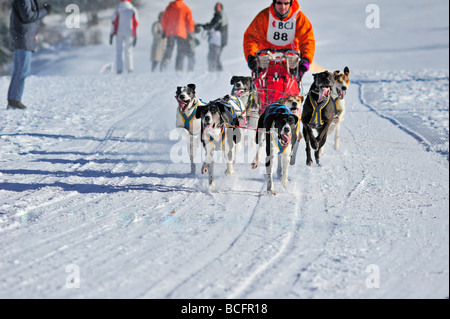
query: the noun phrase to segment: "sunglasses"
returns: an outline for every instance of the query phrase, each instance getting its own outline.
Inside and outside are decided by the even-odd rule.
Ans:
[[[286,2],[276,1],[276,3],[275,1],[276,5],[282,5],[287,6],[291,4],[291,2]]]

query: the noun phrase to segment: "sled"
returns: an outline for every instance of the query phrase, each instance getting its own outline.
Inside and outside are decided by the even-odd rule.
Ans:
[[[300,52],[290,49],[265,49],[257,52],[256,56],[258,65],[258,70],[252,73],[253,82],[256,88],[260,106],[259,113],[262,114],[268,106],[274,103],[281,98],[292,96],[299,96],[301,92],[301,83],[302,73],[299,69]]]

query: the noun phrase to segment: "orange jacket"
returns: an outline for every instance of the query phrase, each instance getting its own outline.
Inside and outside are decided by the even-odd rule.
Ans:
[[[195,29],[195,23],[193,19],[191,9],[181,0],[175,0],[170,3],[166,9],[162,17],[161,22],[163,28],[165,32],[166,36],[177,36],[186,39],[189,33],[193,33]]]
[[[301,52],[301,56],[308,58],[311,64],[313,61],[315,50],[315,39],[312,26],[309,20],[302,12],[297,0],[293,0],[293,4],[287,17],[282,22],[287,22],[292,18],[297,11],[296,19],[295,34],[295,38],[292,42],[282,46],[272,44],[268,40],[268,33],[270,14],[272,17],[274,26],[282,21],[275,14],[275,10],[273,4],[259,13],[247,29],[244,35],[244,52],[246,60],[249,55],[256,55],[256,52],[263,49],[277,49],[290,48]]]

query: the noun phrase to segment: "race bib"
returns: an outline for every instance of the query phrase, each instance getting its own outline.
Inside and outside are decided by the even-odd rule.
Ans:
[[[284,47],[290,44],[295,40],[296,26],[296,22],[298,11],[287,21],[281,21],[277,19],[269,12],[269,25],[267,33],[267,41],[272,44],[278,46]]]

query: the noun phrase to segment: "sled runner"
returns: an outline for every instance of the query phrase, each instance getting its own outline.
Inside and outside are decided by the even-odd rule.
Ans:
[[[299,69],[300,52],[289,49],[265,49],[257,52],[258,72],[252,72],[253,81],[256,88],[260,104],[260,108],[259,113],[262,114],[268,106],[280,99],[290,96],[299,96],[301,92],[300,88],[301,84],[302,73]]]

